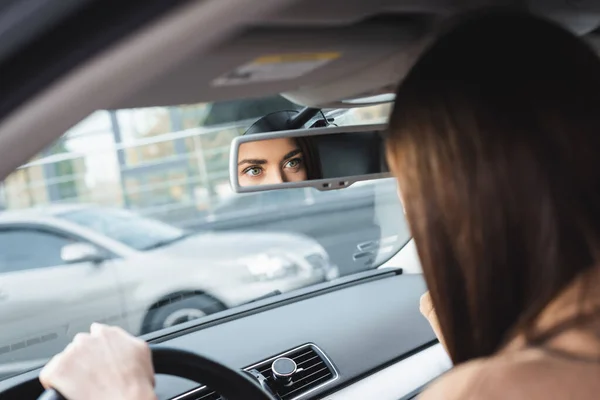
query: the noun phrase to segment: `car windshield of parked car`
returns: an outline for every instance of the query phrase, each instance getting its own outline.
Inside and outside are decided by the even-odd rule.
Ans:
[[[116,241],[138,250],[148,250],[172,243],[187,236],[183,230],[158,221],[143,217],[124,210],[105,208],[89,208],[63,213],[58,215],[59,217],[87,228]]]
[[[289,189],[240,195],[233,192],[229,182],[229,157],[232,140],[245,132],[256,120],[272,112],[302,108],[280,96],[263,98],[176,106],[96,111],[74,126],[49,146],[11,174],[0,185],[0,247],[4,249],[0,261],[7,268],[0,268],[0,379],[38,366],[63,349],[78,332],[87,331],[93,321],[119,326],[134,335],[148,334],[179,325],[196,323],[206,316],[238,307],[257,298],[309,288],[383,266],[399,266],[388,262],[410,239],[394,179],[365,182],[345,189],[322,192],[312,188]],[[391,104],[340,110],[324,110],[315,117],[340,126],[386,123]]]

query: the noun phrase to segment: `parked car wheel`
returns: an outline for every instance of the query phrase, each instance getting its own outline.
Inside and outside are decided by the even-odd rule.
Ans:
[[[150,311],[143,326],[143,333],[147,333],[158,330],[170,327],[199,318],[214,313],[227,309],[223,304],[211,297],[206,295],[194,295],[190,297],[177,298],[155,308]]]

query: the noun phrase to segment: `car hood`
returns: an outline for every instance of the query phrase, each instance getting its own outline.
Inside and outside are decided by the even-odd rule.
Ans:
[[[324,248],[314,240],[300,234],[247,232],[220,233],[206,233],[194,235],[156,250],[162,254],[179,258],[198,257],[221,260],[244,257],[255,254],[269,252],[294,254],[303,257],[314,253],[325,254]]]

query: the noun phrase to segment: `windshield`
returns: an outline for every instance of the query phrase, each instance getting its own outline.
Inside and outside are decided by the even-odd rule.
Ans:
[[[186,236],[183,230],[173,227],[161,222],[147,218],[142,217],[130,212],[124,210],[105,208],[90,209],[85,209],[58,214],[59,217],[85,227],[137,250],[147,250],[155,248],[162,244],[171,243]]]
[[[92,321],[117,325],[135,335],[147,334],[236,307],[257,299],[329,282],[384,265],[410,238],[393,179],[363,182],[341,190],[321,192],[312,188],[281,190],[240,195],[233,193],[229,183],[229,158],[231,142],[264,115],[276,111],[301,109],[280,96],[259,99],[166,107],[98,111],[87,117],[7,178],[0,187],[0,201],[4,210],[0,216],[0,290],[3,306],[0,315],[0,377],[5,377],[37,366],[64,348],[77,332],[88,330]],[[391,108],[390,104],[344,110],[322,110],[338,126],[385,123]],[[64,248],[78,242],[87,244],[80,260],[77,253]],[[95,250],[99,254],[111,254],[102,262],[89,262],[89,252]]]

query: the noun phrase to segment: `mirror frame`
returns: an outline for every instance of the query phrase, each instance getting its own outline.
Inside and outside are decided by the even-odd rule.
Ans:
[[[375,131],[385,134],[387,128],[387,124],[370,124],[368,125],[358,125],[339,127],[332,127],[289,130],[239,136],[234,139],[231,144],[229,164],[230,184],[234,193],[246,193],[259,192],[282,189],[312,187],[320,191],[335,190],[348,187],[357,182],[362,181],[384,179],[392,177],[391,172],[387,172],[362,175],[347,176],[295,182],[289,182],[266,185],[244,186],[239,186],[238,172],[237,168],[239,148],[243,143],[282,138],[289,138],[349,133],[359,133],[363,132],[366,134]]]

